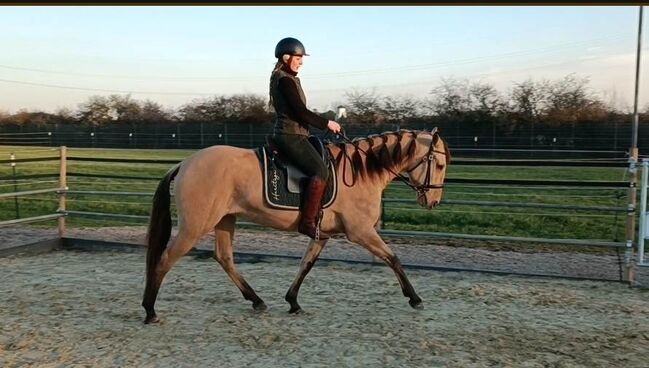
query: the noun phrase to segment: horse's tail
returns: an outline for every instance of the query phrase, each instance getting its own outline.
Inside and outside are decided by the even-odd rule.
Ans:
[[[147,275],[149,280],[154,280],[157,265],[159,262],[169,240],[171,235],[172,224],[170,206],[170,184],[177,174],[180,168],[180,163],[168,171],[160,181],[153,198],[153,202],[147,236],[147,255],[146,259],[147,267]]]

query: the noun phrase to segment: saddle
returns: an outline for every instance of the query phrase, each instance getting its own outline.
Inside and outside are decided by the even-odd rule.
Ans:
[[[283,209],[296,210],[300,210],[301,197],[301,193],[304,189],[304,185],[308,176],[297,167],[291,163],[289,159],[281,153],[278,146],[274,141],[272,136],[268,135],[266,138],[266,144],[259,148],[257,151],[261,166],[263,179],[263,187],[264,199],[271,207]],[[323,142],[319,138],[311,135],[308,139],[320,155],[321,159],[325,162],[329,171],[329,176],[328,183],[325,195],[323,199],[323,208],[327,208],[334,202],[337,192],[337,184],[335,166],[329,152],[324,146]]]

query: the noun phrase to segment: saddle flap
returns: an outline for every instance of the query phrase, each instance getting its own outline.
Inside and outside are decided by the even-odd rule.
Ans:
[[[303,173],[300,169],[290,163],[286,168],[288,177],[287,184],[287,188],[289,192],[294,193],[300,193],[301,191],[300,182],[301,184],[302,179],[307,177],[307,175]]]
[[[324,145],[321,139],[315,136],[309,136],[308,140],[311,144],[316,150],[319,154],[321,159],[326,162],[328,161],[328,153],[325,149]]]

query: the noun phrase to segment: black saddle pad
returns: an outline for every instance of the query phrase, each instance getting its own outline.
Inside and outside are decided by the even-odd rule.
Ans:
[[[266,202],[270,207],[287,210],[300,210],[300,200],[302,193],[295,193],[289,190],[289,179],[286,167],[278,166],[273,158],[273,154],[269,151],[267,145],[258,149],[257,153],[259,157],[261,165],[263,180],[263,195]],[[337,192],[337,182],[336,177],[335,166],[330,162],[329,169],[329,175],[327,188],[323,200],[323,208],[327,208],[334,202]],[[300,192],[303,188],[300,185]]]

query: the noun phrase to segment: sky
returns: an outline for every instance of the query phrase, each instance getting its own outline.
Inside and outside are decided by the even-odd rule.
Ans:
[[[590,79],[589,86],[604,100],[621,109],[631,109],[633,105],[639,6],[276,6],[168,6],[0,6],[0,111],[14,113],[20,110],[54,112],[62,108],[75,109],[92,95],[130,94],[133,99],[155,101],[171,109],[195,100],[212,96],[251,93],[267,96],[269,75],[274,63],[274,46],[283,37],[295,37],[302,41],[309,53],[299,74],[309,107],[318,111],[333,109],[345,100],[345,94],[351,91],[375,91],[378,95],[423,98],[445,78],[465,79],[493,85],[503,93],[524,80],[560,79],[570,74]],[[643,28],[640,98],[640,108],[649,103],[649,22],[645,13]]]

